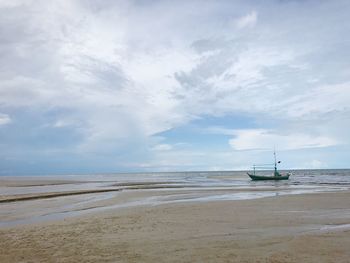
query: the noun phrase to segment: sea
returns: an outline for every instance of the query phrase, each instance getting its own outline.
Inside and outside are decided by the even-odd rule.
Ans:
[[[146,206],[165,205],[171,203],[228,201],[234,201],[290,195],[345,191],[350,190],[350,169],[324,169],[320,170],[289,170],[291,175],[289,180],[273,181],[252,181],[248,176],[246,171],[209,171],[187,172],[129,173],[107,174],[73,175],[63,175],[0,177],[0,227],[4,227],[32,222],[60,219],[85,214],[114,209],[121,209],[133,206]],[[56,193],[56,196],[46,197],[49,193]],[[265,171],[266,175],[272,171]],[[29,196],[35,198],[25,199]]]

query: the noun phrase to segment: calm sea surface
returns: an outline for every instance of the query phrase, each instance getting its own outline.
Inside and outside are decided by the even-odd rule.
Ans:
[[[92,191],[97,190],[102,192],[96,193],[87,193],[71,196],[61,196],[53,198],[45,198],[27,201],[20,201],[4,203],[0,203],[0,226],[9,226],[47,220],[55,220],[78,215],[112,209],[135,206],[164,205],[171,203],[202,202],[233,200],[241,200],[299,194],[342,191],[350,190],[350,169],[338,170],[300,170],[288,171],[292,173],[289,180],[277,181],[252,181],[245,171],[201,172],[146,173],[120,174],[106,174],[84,175],[28,177],[23,176],[13,177],[0,177],[0,198],[5,199],[13,196],[32,195],[40,195],[53,192],[60,193],[82,191]],[[15,184],[6,185],[6,180],[21,182],[20,186]],[[56,180],[60,180],[59,184],[51,184]],[[103,193],[104,189],[113,191]]]
[[[28,177],[24,176],[12,177],[0,177],[0,179],[8,179],[21,181],[32,180],[67,180],[78,181],[77,183],[58,185],[45,185],[26,187],[0,187],[0,194],[5,195],[29,193],[36,193],[54,191],[83,190],[90,189],[98,189],[102,187],[108,187],[122,184],[126,186],[130,184],[132,185],[142,183],[153,184],[162,184],[166,187],[167,185],[176,186],[186,189],[187,188],[225,188],[238,189],[242,188],[246,189],[267,188],[271,188],[276,190],[289,188],[294,189],[324,189],[341,190],[350,188],[350,169],[331,169],[329,170],[289,170],[292,174],[289,180],[275,181],[252,181],[247,175],[247,171],[189,172],[146,173],[95,174],[91,175],[75,175],[53,176],[32,176]],[[261,174],[272,175],[271,171],[266,171]]]

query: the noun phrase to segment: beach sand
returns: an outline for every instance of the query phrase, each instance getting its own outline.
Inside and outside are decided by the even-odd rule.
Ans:
[[[152,206],[137,206],[114,209],[58,220],[0,228],[0,262],[350,262],[350,191],[306,194],[281,196],[249,200],[171,203]],[[23,204],[33,201],[22,201]],[[10,206],[16,204],[10,203],[5,205]]]

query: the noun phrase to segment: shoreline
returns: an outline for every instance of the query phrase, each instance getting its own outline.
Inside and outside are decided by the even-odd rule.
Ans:
[[[182,176],[174,177],[107,178],[111,180],[59,180],[46,178],[27,180],[0,180],[0,231],[0,262],[180,262],[333,262],[348,262],[350,242],[350,190],[348,184],[332,186],[333,182],[342,182],[341,178],[321,177],[315,181],[314,177],[295,177],[289,182],[272,182],[256,183],[239,176],[212,177],[192,177]],[[328,185],[321,184],[329,181]]]
[[[43,222],[5,228],[0,228],[0,262],[34,261],[39,262],[156,262],[292,262],[332,262],[336,257],[336,262],[348,262],[350,241],[350,191],[291,195],[247,200],[176,203],[149,206],[127,207],[73,217],[62,220]]]
[[[283,196],[332,192],[341,192],[350,190],[348,186],[314,185],[296,185],[289,183],[258,184],[251,182],[240,184],[231,183],[235,180],[222,183],[212,182],[205,184],[194,181],[174,180],[165,180],[161,177],[157,180],[137,180],[125,181],[121,180],[93,181],[60,180],[43,178],[40,180],[37,178],[29,180],[22,179],[0,180],[0,206],[1,210],[0,217],[0,228],[9,225],[22,225],[28,222],[43,222],[58,218],[62,219],[78,216],[82,214],[92,214],[128,207],[134,207],[168,205],[180,203],[187,203],[191,204],[221,201],[247,200]]]

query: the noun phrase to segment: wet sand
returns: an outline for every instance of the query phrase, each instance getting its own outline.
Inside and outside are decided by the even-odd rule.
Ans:
[[[77,216],[5,227],[0,227],[0,262],[350,262],[350,191],[279,196],[248,200],[196,202],[192,201],[128,206],[121,206]],[[22,210],[22,217],[42,207],[53,207],[56,202],[60,204],[80,201],[86,199],[88,195],[8,203],[1,205],[8,210],[12,208]],[[102,207],[117,203],[122,204],[131,200],[138,201],[157,195],[165,195],[165,191],[120,191],[110,198],[99,200],[93,204]],[[7,219],[14,218],[11,213]],[[85,205],[80,209],[86,209]],[[7,217],[3,213],[2,218]]]

